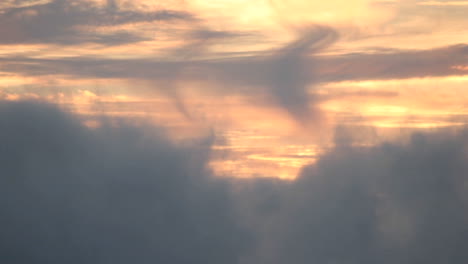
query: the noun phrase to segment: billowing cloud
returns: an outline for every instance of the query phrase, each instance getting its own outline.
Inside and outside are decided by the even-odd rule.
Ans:
[[[463,129],[412,135],[408,139],[389,128],[386,135],[399,143],[381,143],[381,130],[366,127],[349,136],[343,126],[371,125],[393,127],[426,127],[463,125],[467,123],[466,90],[468,59],[466,1],[386,0],[321,1],[297,0],[166,0],[0,0],[0,99],[13,100],[39,98],[58,103],[65,111],[41,102],[0,102],[0,263],[230,263],[234,264],[369,263],[467,263],[468,189],[468,133]],[[320,133],[321,117],[339,126],[334,133]],[[289,178],[286,182],[276,179],[239,179],[238,176],[261,175]],[[167,126],[167,130],[139,122],[144,118]],[[214,136],[193,140],[200,131],[213,131]],[[221,174],[234,177],[226,179],[206,168],[210,165]],[[295,179],[296,171],[309,162],[315,162],[304,167]],[[190,140],[179,140],[182,134],[189,134]],[[127,119],[103,117],[106,113]]]
[[[466,132],[455,135],[445,132],[430,135],[416,134],[405,144],[384,144],[368,148],[351,146],[345,135],[341,135],[337,141],[340,146],[320,158],[317,164],[307,167],[294,182],[281,185],[261,182],[243,188],[247,193],[241,201],[242,207],[250,222],[259,230],[261,238],[257,253],[253,255],[251,263],[411,263],[465,262],[468,258],[465,248],[468,233],[467,190],[467,148],[468,138]]]
[[[238,258],[249,243],[248,234],[236,221],[226,182],[212,178],[204,166],[211,146],[209,138],[191,146],[177,146],[166,138],[163,131],[141,125],[132,125],[116,120],[103,121],[102,126],[91,130],[80,124],[78,119],[53,107],[39,103],[16,103],[0,102],[0,164],[0,208],[2,215],[0,222],[0,261],[6,263],[229,263],[238,263]]]
[[[407,142],[382,144],[371,147],[354,146],[347,134],[337,133],[336,147],[320,157],[316,164],[306,167],[296,180],[286,182],[275,179],[227,180],[213,178],[204,167],[211,140],[188,146],[178,146],[165,139],[163,132],[139,125],[103,119],[102,126],[92,129],[84,128],[75,117],[44,104],[2,102],[0,106],[1,212],[0,254],[2,261],[12,263],[46,262],[51,263],[149,263],[160,262],[183,263],[312,263],[439,263],[444,261],[462,263],[468,260],[466,251],[468,215],[467,177],[468,173],[467,158],[468,135],[466,131],[458,132],[443,131],[431,134],[414,134]]]

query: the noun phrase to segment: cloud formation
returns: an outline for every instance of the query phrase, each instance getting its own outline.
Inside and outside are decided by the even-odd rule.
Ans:
[[[268,53],[248,57],[220,59],[200,59],[188,61],[183,61],[148,59],[114,59],[79,57],[73,57],[57,59],[41,59],[22,57],[11,58],[7,57],[0,58],[2,71],[16,73],[28,76],[37,76],[55,74],[66,75],[75,78],[119,78],[156,80],[178,80],[187,81],[191,80],[221,82],[227,86],[217,86],[233,89],[244,89],[246,85],[254,87],[272,85],[274,78],[278,78],[275,73],[286,71],[288,65],[293,62],[294,73],[297,77],[286,78],[286,80],[297,80],[305,83],[365,80],[399,79],[425,77],[437,77],[457,75],[465,75],[466,71],[463,67],[467,63],[468,45],[462,44],[426,50],[394,50],[383,52],[349,54],[341,55],[324,55],[311,58],[307,52],[308,47],[313,50],[313,44],[328,43],[337,37],[332,29],[317,28],[313,27],[310,33],[278,50],[273,50]]]
[[[121,10],[115,1],[107,1],[107,5],[99,6],[92,2],[86,1],[53,0],[49,2],[23,6],[6,8],[0,14],[0,44],[18,44],[47,43],[67,45],[76,45],[84,43],[97,43],[109,45],[115,45],[141,41],[147,39],[142,35],[134,32],[122,30],[113,32],[98,31],[98,27],[109,26],[115,26],[133,23],[161,21],[192,21],[196,18],[186,12],[171,10],[164,10],[144,12],[137,10]]]
[[[306,29],[298,39],[279,49],[275,49],[253,56],[219,59],[204,59],[200,56],[212,42],[245,37],[242,33],[204,30],[194,31],[191,43],[177,51],[180,60],[146,58],[136,59],[114,59],[83,57],[74,57],[54,59],[46,59],[23,57],[1,58],[0,71],[26,76],[48,76],[53,75],[75,79],[115,79],[135,81],[143,81],[147,84],[143,90],[131,85],[132,93],[139,94],[155,90],[169,97],[184,116],[190,118],[190,114],[184,103],[183,93],[190,87],[189,82],[205,83],[199,93],[213,95],[241,95],[261,104],[266,102],[283,110],[294,120],[302,124],[316,124],[322,113],[317,109],[321,98],[314,94],[314,88],[321,84],[345,81],[384,80],[398,80],[414,78],[454,76],[462,76],[466,74],[465,66],[467,61],[468,52],[467,45],[462,44],[426,50],[396,50],[338,55],[317,55],[336,40],[337,34],[334,30],[323,26],[317,26]]]
[[[249,244],[248,235],[235,220],[226,183],[212,178],[205,165],[210,145],[210,138],[191,147],[177,146],[166,139],[163,132],[148,127],[126,124],[117,120],[104,121],[103,126],[90,130],[81,125],[78,119],[53,107],[39,103],[16,103],[0,102],[0,109],[0,187],[0,208],[2,215],[0,222],[0,262],[9,263],[237,263],[242,250]]]
[[[325,82],[352,80],[373,80],[396,79],[446,76],[457,75],[465,75],[462,69],[455,67],[458,65],[464,65],[468,59],[468,45],[464,44],[455,45],[426,50],[395,50],[387,52],[377,53],[360,53],[344,55],[327,58],[321,61],[322,68],[325,74],[322,75]]]
[[[310,109],[310,105],[316,106],[315,103],[308,93],[308,86],[317,82],[315,76],[315,58],[310,57],[310,53],[319,51],[327,47],[337,39],[337,33],[330,28],[321,26],[317,26],[306,29],[299,39],[289,44],[274,55],[269,64],[272,68],[270,73],[271,77],[269,78],[268,89],[274,100],[290,114],[295,119],[303,124],[313,121],[317,121],[318,117],[318,109]]]
[[[386,143],[370,147],[354,146],[347,135],[337,133],[336,147],[321,157],[316,163],[305,168],[296,180],[288,182],[268,179],[237,180],[215,179],[205,167],[210,139],[191,146],[178,146],[165,139],[164,132],[105,118],[102,126],[94,129],[84,128],[75,117],[44,104],[27,102],[1,102],[0,107],[0,184],[0,208],[2,212],[0,244],[1,261],[7,263],[45,262],[50,263],[150,263],[159,262],[182,263],[337,263],[462,263],[468,261],[466,248],[468,234],[467,157],[468,133],[444,131],[430,134],[415,134],[405,143]]]
[[[268,213],[255,227],[261,230],[261,243],[256,254],[252,259],[252,263],[400,263],[408,264],[415,263],[465,262],[468,258],[465,248],[468,233],[467,188],[467,150],[468,136],[466,132],[456,135],[443,132],[430,135],[414,134],[407,144],[384,144],[369,148],[353,147],[345,140],[335,149],[319,159],[318,163],[305,168],[297,180],[277,188],[265,188],[263,184],[253,188],[245,188],[249,194],[244,202],[255,205],[246,215],[252,216],[252,210],[261,212],[266,208]]]

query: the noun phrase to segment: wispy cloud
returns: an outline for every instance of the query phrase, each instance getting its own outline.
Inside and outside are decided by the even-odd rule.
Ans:
[[[318,120],[318,110],[309,108],[311,104],[316,105],[309,96],[307,90],[308,86],[316,82],[318,78],[315,78],[315,59],[310,57],[310,53],[319,51],[334,42],[337,38],[337,33],[330,28],[318,26],[309,29],[297,40],[283,48],[277,53],[272,56],[271,63],[271,77],[266,79],[268,83],[268,88],[275,101],[289,113],[295,119],[304,124],[309,122]]]
[[[183,94],[187,87],[182,83],[194,81],[205,83],[204,93],[241,94],[261,103],[267,102],[282,109],[289,114],[291,118],[301,123],[311,123],[320,119],[321,112],[316,108],[320,100],[311,90],[316,84],[346,81],[380,80],[465,75],[467,71],[458,65],[465,65],[468,54],[466,44],[427,50],[395,50],[379,53],[360,53],[340,55],[309,55],[329,45],[335,38],[335,33],[325,28],[313,28],[309,33],[279,50],[273,50],[266,54],[244,57],[221,59],[202,59],[196,57],[207,44],[196,43],[181,50],[183,60],[129,59],[100,59],[79,57],[58,59],[2,58],[1,71],[28,76],[48,76],[53,75],[75,79],[115,79],[141,81],[147,82],[144,89],[132,88],[134,93],[148,91],[148,86],[170,97],[178,108],[186,117],[190,118],[189,110],[185,108]],[[221,38],[228,34],[227,38],[238,37],[222,32]]]
[[[357,53],[351,54],[319,56],[311,58],[306,53],[308,46],[307,38],[291,44],[278,51],[272,50],[269,55],[262,55],[234,58],[210,60],[197,59],[188,61],[155,59],[98,59],[83,57],[75,57],[55,59],[36,59],[25,57],[1,58],[2,63],[1,70],[30,76],[57,74],[67,75],[76,78],[118,78],[158,80],[193,80],[220,81],[227,85],[234,84],[241,90],[245,85],[254,86],[274,85],[273,79],[277,77],[274,71],[290,69],[286,64],[291,57],[292,62],[300,64],[294,72],[299,74],[299,79],[291,77],[290,81],[296,81],[302,78],[304,83],[317,82],[332,82],[350,80],[400,79],[418,77],[461,75],[466,73],[463,67],[458,67],[465,64],[468,54],[468,48],[463,44],[427,50],[394,50],[390,52],[376,53]],[[317,41],[322,41],[321,37],[313,35],[318,38],[311,40],[312,45]],[[296,50],[301,48],[305,50]]]
[[[102,32],[97,31],[97,27],[122,25],[132,23],[162,21],[193,21],[194,17],[187,12],[171,10],[163,10],[146,12],[138,10],[121,10],[113,1],[109,1],[107,5],[103,6],[98,6],[88,1],[79,1],[55,0],[50,2],[25,5],[18,7],[5,8],[0,15],[0,43],[5,44],[46,43],[52,43],[68,45],[75,45],[86,42],[113,45],[140,41],[148,38],[147,37],[130,31]]]
[[[427,6],[468,6],[468,1],[422,1],[417,3],[418,5]]]

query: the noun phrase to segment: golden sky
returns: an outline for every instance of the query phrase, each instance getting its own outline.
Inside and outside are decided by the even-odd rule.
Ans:
[[[466,126],[468,95],[466,91],[468,80],[468,1],[380,0],[336,0],[322,1],[300,0],[127,0],[7,0],[0,3],[0,98],[8,100],[35,99],[47,100],[79,113],[90,126],[98,125],[96,116],[106,115],[147,120],[167,128],[174,140],[182,142],[214,133],[217,139],[211,163],[215,170],[226,175],[293,178],[302,166],[312,162],[323,151],[332,145],[344,130],[359,144],[369,144],[406,135],[408,130]]]

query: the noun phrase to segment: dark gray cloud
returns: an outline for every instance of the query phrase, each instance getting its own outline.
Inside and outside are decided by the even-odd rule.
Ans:
[[[462,263],[468,260],[466,245],[468,241],[468,198],[467,193],[468,171],[467,158],[468,134],[464,132],[454,135],[447,131],[433,134],[414,134],[408,144],[384,144],[369,148],[352,147],[348,141],[338,140],[339,146],[318,160],[317,164],[304,169],[297,180],[279,187],[265,188],[265,183],[244,188],[247,194],[241,204],[249,204],[254,207],[243,206],[245,214],[259,231],[261,238],[257,253],[252,258],[251,263],[414,263]],[[256,223],[251,216],[255,211],[268,213]],[[259,212],[256,217],[263,216]]]
[[[133,32],[123,32],[101,33],[96,30],[96,27],[118,25],[141,22],[166,21],[194,21],[193,16],[183,11],[165,10],[150,12],[120,10],[115,1],[108,1],[107,5],[103,7],[99,7],[90,3],[85,1],[55,0],[48,3],[32,5],[20,7],[12,7],[4,10],[0,15],[0,44],[48,43],[54,43],[68,45],[74,45],[89,42],[113,45],[140,41],[146,38]]]
[[[317,26],[308,29],[304,32],[302,37],[286,46],[273,56],[271,63],[272,68],[270,74],[267,78],[269,92],[273,96],[275,101],[281,106],[295,119],[301,123],[305,124],[312,121],[317,121],[318,113],[318,109],[311,109],[309,105],[312,104],[315,108],[315,100],[309,96],[308,90],[308,86],[317,82],[315,69],[316,59],[310,56],[312,52],[316,52],[328,46],[337,39],[337,33],[329,27]]]
[[[243,249],[249,245],[249,236],[233,216],[233,211],[226,182],[212,178],[205,167],[211,140],[207,139],[193,146],[176,146],[165,137],[163,131],[141,125],[133,125],[117,120],[105,120],[102,127],[91,130],[84,128],[77,119],[48,105],[27,102],[17,103],[0,102],[0,190],[0,262],[5,263],[237,263]]]
[[[318,162],[305,168],[296,180],[289,182],[266,179],[242,180],[225,180],[213,178],[205,168],[211,139],[187,146],[176,146],[165,138],[163,131],[117,120],[103,119],[103,126],[91,130],[83,127],[75,117],[44,104],[27,102],[1,102],[0,107],[0,185],[0,261],[6,263],[251,263],[404,263],[463,263],[468,261],[468,194],[467,132],[442,131],[429,134],[414,134],[407,143],[385,143],[370,147],[355,147],[345,129],[337,132],[337,146],[319,158]]]

